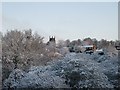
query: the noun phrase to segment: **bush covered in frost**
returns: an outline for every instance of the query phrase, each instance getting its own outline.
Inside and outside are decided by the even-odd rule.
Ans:
[[[4,84],[4,88],[10,88],[8,87],[12,88],[16,88],[14,87],[21,88],[60,88],[64,87],[67,88],[68,86],[64,83],[65,81],[64,79],[58,76],[56,76],[54,72],[46,70],[41,67],[41,68],[30,71],[27,73],[24,72],[20,70],[16,70],[12,72],[7,80],[5,80]],[[16,75],[16,80],[15,78]]]
[[[27,87],[36,88],[113,88],[114,86],[109,82],[108,78],[101,69],[99,63],[93,60],[84,58],[84,55],[83,55],[72,53],[68,54],[62,59],[50,61],[47,65],[48,66],[39,66],[35,67],[35,66],[30,68],[28,72],[24,72],[20,70],[16,70],[11,73],[9,77],[9,78],[4,81],[4,88],[12,87],[23,88],[29,88]],[[16,75],[17,77],[15,81],[14,78],[15,80],[14,74],[17,73]]]

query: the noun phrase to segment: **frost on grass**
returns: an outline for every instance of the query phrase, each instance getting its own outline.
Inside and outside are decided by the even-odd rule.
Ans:
[[[63,58],[58,60],[54,60],[48,63],[47,66],[43,66],[31,67],[28,72],[24,72],[20,70],[16,70],[11,73],[8,79],[6,79],[4,83],[4,87],[8,88],[8,87],[27,88],[29,87],[34,88],[112,88],[114,87],[112,83],[110,82],[108,74],[110,74],[111,75],[114,71],[114,73],[118,70],[115,67],[117,61],[108,60],[106,59],[101,62],[96,61],[94,55],[78,54],[73,53],[69,53]],[[14,75],[16,73],[17,78],[15,81]],[[103,57],[98,57],[98,59],[102,58]]]

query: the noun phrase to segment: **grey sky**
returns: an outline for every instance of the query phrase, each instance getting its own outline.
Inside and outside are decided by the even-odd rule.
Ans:
[[[13,29],[21,29],[19,30],[27,29],[31,28],[34,31],[45,37],[45,39],[48,39],[48,36],[53,35],[54,35],[58,38],[56,39],[68,39],[72,40],[80,38],[81,39],[88,37],[95,38],[99,40],[103,38],[104,39],[110,40],[114,40],[118,39],[118,3],[116,2],[65,2],[31,2],[33,3],[28,2],[24,3],[26,2],[14,3],[16,2],[12,3],[3,3],[2,12],[3,10],[2,16],[3,14],[3,27],[4,33],[8,28],[8,30]]]

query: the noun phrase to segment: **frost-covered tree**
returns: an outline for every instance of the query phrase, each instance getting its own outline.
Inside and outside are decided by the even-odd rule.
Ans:
[[[63,40],[58,40],[57,47],[59,48],[66,47],[66,42]]]
[[[89,37],[87,39],[86,37],[83,41],[83,44],[86,45],[92,45],[93,43],[92,39]]]
[[[69,47],[70,41],[68,38],[65,42],[66,43],[66,47]]]
[[[101,39],[99,42],[99,48],[107,48],[109,46],[109,42],[107,40]]]
[[[43,37],[42,37],[37,34],[32,34],[32,30],[19,31],[17,30],[10,30],[12,31],[8,31],[2,38],[2,56],[3,72],[3,79],[7,76],[7,72],[8,73],[14,69],[18,68],[21,69],[27,70],[27,68],[28,68],[32,65],[38,65],[42,63],[43,63],[42,58],[46,59],[45,44],[43,42]]]

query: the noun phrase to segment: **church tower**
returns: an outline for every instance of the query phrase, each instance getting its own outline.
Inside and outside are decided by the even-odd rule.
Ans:
[[[50,37],[49,35],[49,41],[47,43],[47,48],[51,53],[55,53],[56,51],[56,43],[55,36]]]
[[[56,43],[55,36],[50,37],[49,35],[49,42],[48,40],[47,45],[54,47],[56,46]]]

